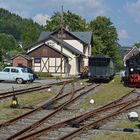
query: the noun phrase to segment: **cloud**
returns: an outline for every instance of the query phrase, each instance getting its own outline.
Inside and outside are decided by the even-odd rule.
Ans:
[[[44,8],[43,5],[44,4],[39,1],[41,0],[23,0],[25,1],[21,0],[0,0],[0,7],[10,11],[11,12],[19,15],[23,17],[24,18],[32,18],[33,16],[34,14],[35,16],[35,12],[38,12],[36,10]]]
[[[119,39],[128,39],[129,36],[128,35],[127,31],[125,29],[121,29],[118,33]]]
[[[0,2],[0,8],[7,9],[8,9],[8,8],[7,4],[1,1]]]
[[[125,10],[134,18],[135,22],[140,23],[140,11],[139,13],[140,7],[140,0],[135,0],[137,1],[130,3],[131,2],[127,2],[127,3],[124,7]]]
[[[33,16],[33,20],[41,25],[45,25],[46,24],[46,20],[50,20],[50,16],[41,14],[37,14],[34,18]]]
[[[82,16],[87,17],[90,19],[92,19],[97,16],[101,16],[106,14],[105,13],[109,10],[111,9],[105,4],[103,0],[64,0],[62,1],[66,4],[65,5],[69,7],[74,11],[78,13]]]
[[[50,0],[42,0],[40,3],[40,0],[18,0],[18,3],[17,0],[0,0],[0,7],[4,8],[21,16],[24,18],[33,18],[35,14],[36,15],[40,13],[44,14],[45,15],[47,11],[47,15],[52,15],[53,13],[61,10],[61,6],[63,5],[65,11],[69,10],[75,13],[88,20],[90,20],[100,15],[100,16],[105,15],[106,12],[110,9],[106,4],[104,0]]]
[[[83,1],[85,2],[87,10],[89,8],[92,14],[95,12],[95,16],[103,15],[109,10],[111,9],[105,5],[105,2],[104,4],[102,0],[91,0],[85,1],[87,0]]]

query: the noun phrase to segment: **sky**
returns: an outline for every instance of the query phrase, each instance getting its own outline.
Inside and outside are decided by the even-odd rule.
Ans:
[[[3,8],[22,17],[23,18],[30,18],[34,20],[36,22],[42,25],[44,25],[46,20],[50,19],[51,16],[56,12],[60,12],[63,4],[63,11],[68,11],[68,10],[80,16],[85,19],[89,22],[94,19],[98,16],[105,16],[110,19],[114,26],[116,27],[118,35],[120,45],[125,46],[132,46],[136,43],[140,43],[140,0],[0,0],[0,8]]]

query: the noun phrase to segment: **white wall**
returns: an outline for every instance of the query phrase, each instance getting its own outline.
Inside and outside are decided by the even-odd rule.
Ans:
[[[51,47],[54,48],[59,51],[61,52],[61,48],[60,43],[58,46],[57,42],[55,42],[52,40],[48,40],[45,42],[48,46],[49,45],[53,46]],[[70,57],[74,56],[73,55],[73,54],[63,47],[62,50],[63,53]]]
[[[77,66],[76,60],[74,59],[76,59],[74,54],[73,54],[69,51],[67,49],[63,48],[62,51],[62,52],[68,56],[69,56],[69,61],[70,59],[69,63],[71,68],[70,71],[70,73],[68,74],[73,75],[77,75],[78,73],[78,69],[76,68]],[[51,46],[57,50],[61,51],[61,46],[57,44],[58,43],[51,41],[53,40],[49,40],[45,42],[45,43],[49,45],[51,44],[54,46]]]
[[[64,41],[72,46],[83,53],[83,44],[76,40],[64,40]]]
[[[69,61],[70,66],[71,65],[70,75],[77,75],[78,73],[78,67],[77,69],[78,65],[76,60],[78,59],[75,57],[74,56],[71,60],[72,61]]]
[[[88,66],[88,57],[84,58],[83,57],[84,65],[84,66]]]
[[[82,52],[85,56],[90,56],[91,54],[91,46],[90,45],[88,46],[89,45],[83,46],[83,43],[80,42],[76,40],[63,40],[66,42],[77,49],[78,50]],[[85,52],[83,51],[85,50]],[[85,46],[85,49],[84,48]]]

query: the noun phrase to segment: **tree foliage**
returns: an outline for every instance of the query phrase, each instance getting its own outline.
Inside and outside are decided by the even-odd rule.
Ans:
[[[140,48],[140,43],[136,43],[135,42],[134,47]]]
[[[0,18],[1,16],[0,21],[0,33],[4,33],[13,35],[16,40],[20,40],[21,31],[20,28],[22,22],[22,18],[20,16],[13,14],[8,11],[4,9],[0,8]]]
[[[0,61],[3,61],[1,60],[5,57],[4,56],[8,55],[11,51],[17,50],[17,52],[21,51],[21,47],[20,49],[15,39],[12,35],[8,35],[4,33],[0,33],[0,50],[1,56]]]
[[[17,42],[23,42],[21,43],[25,46],[29,45],[34,42],[38,40],[37,39],[40,33],[43,29],[43,27],[38,24],[34,22],[32,21],[34,20],[28,19],[23,19],[19,16],[1,8],[0,9],[0,33],[3,33],[10,34],[15,38]]]
[[[108,18],[99,16],[100,17],[98,17],[94,20],[90,22],[90,26],[93,32],[93,36],[95,39],[93,43],[94,47],[94,53],[101,53],[109,55],[110,54],[111,56],[112,50],[113,52],[116,48],[118,39],[116,28],[114,27],[112,22]]]
[[[87,25],[86,20],[84,19],[80,16],[76,14],[69,11],[65,12],[63,14],[63,26],[67,28],[71,31],[85,31],[89,30],[88,26]],[[53,31],[61,27],[61,14],[58,12],[56,12],[51,18],[50,20],[46,21],[45,29],[48,31]]]
[[[17,49],[17,43],[15,39],[12,35],[8,35],[4,33],[1,33],[0,36],[0,48],[6,51],[11,50]]]
[[[23,26],[21,37],[22,40],[24,40],[23,44],[24,48],[27,48],[28,45],[30,45],[38,39],[40,33],[40,29],[39,29],[37,24],[35,24],[31,19],[29,20],[24,20],[23,23],[24,23]]]
[[[122,61],[119,49],[118,38],[117,32],[115,27],[112,22],[111,22],[109,18],[102,16],[98,16],[96,19],[91,21],[90,23],[90,27],[93,32],[93,42],[92,44],[93,48],[92,53],[95,54],[104,54],[110,56],[114,60],[117,65],[116,66],[120,65],[122,64],[121,60]]]

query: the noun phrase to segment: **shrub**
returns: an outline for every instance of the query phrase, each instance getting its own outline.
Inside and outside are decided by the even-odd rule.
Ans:
[[[53,77],[50,73],[46,72],[37,72],[36,72],[38,76],[39,74],[39,77]]]

